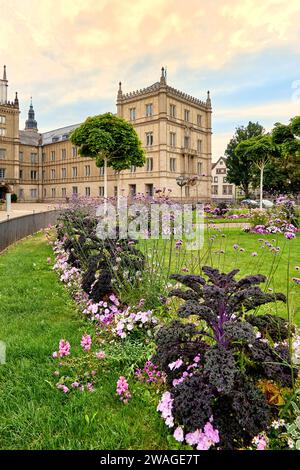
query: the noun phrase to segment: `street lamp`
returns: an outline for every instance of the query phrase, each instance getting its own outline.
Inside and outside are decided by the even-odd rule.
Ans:
[[[181,204],[182,202],[182,193],[183,187],[187,184],[189,180],[190,179],[183,175],[181,175],[177,177],[176,180],[177,185],[180,187],[181,191]]]

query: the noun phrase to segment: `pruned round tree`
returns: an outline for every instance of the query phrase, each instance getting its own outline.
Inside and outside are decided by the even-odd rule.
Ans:
[[[119,175],[122,170],[128,169],[132,166],[140,167],[145,164],[145,154],[138,136],[132,124],[121,118],[110,113],[87,118],[85,122],[71,133],[70,140],[78,149],[78,153],[84,157],[89,157],[95,159],[97,167],[104,167],[104,196],[107,200],[107,168],[111,167],[118,173],[118,196],[119,194]]]

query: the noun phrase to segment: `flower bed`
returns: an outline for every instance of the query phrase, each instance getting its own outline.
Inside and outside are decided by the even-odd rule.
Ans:
[[[256,449],[298,447],[297,430],[289,428],[297,412],[284,409],[282,404],[294,400],[297,383],[300,343],[297,329],[282,318],[271,315],[256,315],[256,309],[261,305],[286,301],[284,294],[263,291],[258,285],[266,281],[263,275],[248,276],[239,280],[234,279],[239,270],[224,274],[208,266],[203,269],[204,275],[172,275],[172,291],[164,293],[178,300],[170,306],[162,299],[162,307],[155,310],[146,308],[143,298],[136,304],[128,305],[115,289],[115,282],[133,289],[138,289],[141,271],[147,270],[147,260],[132,241],[113,241],[103,244],[94,238],[94,220],[90,215],[73,213],[60,221],[58,228],[58,237],[53,246],[56,258],[55,269],[77,303],[79,309],[87,319],[91,333],[85,333],[78,341],[81,345],[81,354],[72,358],[72,347],[65,338],[60,341],[58,351],[54,353],[56,386],[63,394],[92,392],[97,385],[97,377],[107,366],[106,346],[126,340],[150,345],[151,352],[146,363],[141,364],[138,357],[133,361],[131,374],[121,374],[116,384],[116,398],[129,407],[132,396],[130,380],[136,380],[148,388],[154,398],[159,391],[160,397],[157,409],[179,445],[190,446],[199,450],[252,448]]]

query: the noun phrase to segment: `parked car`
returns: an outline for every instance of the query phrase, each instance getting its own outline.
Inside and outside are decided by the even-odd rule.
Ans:
[[[269,200],[263,199],[262,202],[263,208],[268,209],[272,208],[274,205],[274,203],[273,202]]]
[[[257,201],[250,199],[245,199],[241,201],[241,204],[245,206],[248,206],[250,208],[255,208],[259,207],[259,203]]]

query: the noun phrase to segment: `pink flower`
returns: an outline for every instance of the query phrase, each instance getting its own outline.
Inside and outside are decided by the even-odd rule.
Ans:
[[[84,350],[87,351],[91,349],[92,341],[91,336],[86,334],[82,336],[81,345]]]
[[[257,252],[253,252],[252,251],[251,256],[256,257],[258,256],[258,253]]]
[[[183,429],[181,427],[177,427],[176,430],[175,430],[173,435],[175,439],[179,442],[183,442],[184,440],[184,436]]]
[[[59,343],[59,351],[58,353],[59,357],[64,357],[70,355],[70,344],[67,340],[61,339]]]
[[[169,370],[174,370],[180,368],[183,363],[184,362],[180,359],[178,359],[174,362],[169,364],[168,367],[171,369]]]
[[[104,351],[100,351],[96,353],[96,357],[99,359],[103,359],[107,356],[106,355]]]
[[[116,391],[119,396],[121,401],[126,404],[131,397],[131,395],[129,391],[129,386],[125,377],[124,376],[120,376],[117,382],[117,386]]]
[[[285,232],[284,236],[286,237],[284,238],[291,240],[289,239],[293,239],[297,236],[293,233],[291,232]]]
[[[294,277],[292,279],[295,283],[300,284],[300,278]]]
[[[50,264],[51,264],[52,261],[50,257],[47,258],[47,263]]]
[[[56,350],[55,352],[53,352],[52,356],[53,358],[57,358],[58,356],[58,354]]]
[[[80,383],[76,381],[74,382],[70,385],[74,388],[78,388],[80,385]]]

